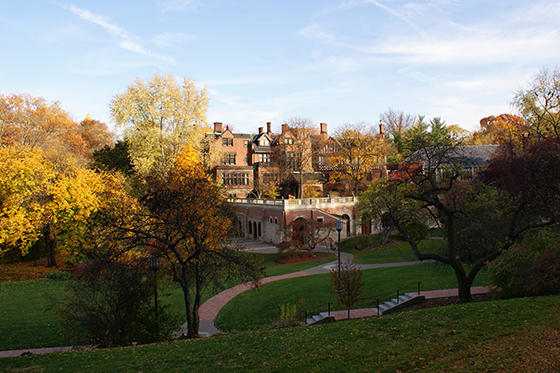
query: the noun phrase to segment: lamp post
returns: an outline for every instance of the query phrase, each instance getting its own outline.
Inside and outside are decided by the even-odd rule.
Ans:
[[[343,228],[343,222],[340,218],[336,223],[336,229],[338,232],[338,271],[340,275],[341,265],[341,252],[340,250],[341,232]]]
[[[154,290],[155,310],[155,314],[156,334],[158,341],[159,339],[159,333],[158,312],[158,302],[157,281],[157,277],[156,272],[159,268],[159,258],[156,254],[152,254],[150,258],[150,267],[151,269],[154,273]]]

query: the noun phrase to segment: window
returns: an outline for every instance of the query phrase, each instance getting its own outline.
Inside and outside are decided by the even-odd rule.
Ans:
[[[264,163],[270,163],[271,161],[271,154],[259,154],[259,162]]]
[[[243,144],[245,148],[249,147],[249,140],[244,140]]]
[[[232,147],[233,145],[233,138],[223,138],[222,141],[222,146]]]
[[[236,172],[232,172],[228,173],[226,172],[221,173],[222,183],[225,186],[242,186],[249,185],[249,173]]]
[[[320,216],[322,217],[317,217],[317,222],[322,223],[324,221],[324,217]]]
[[[278,224],[278,218],[276,217],[274,217],[274,223],[277,224]]]
[[[269,146],[269,142],[268,139],[264,138],[265,139],[261,139],[259,143],[260,146]]]
[[[226,153],[223,158],[222,160],[222,164],[227,165],[231,165],[231,164],[235,165],[236,163],[236,153]]]
[[[287,144],[293,144],[293,138],[284,138],[284,143]]]

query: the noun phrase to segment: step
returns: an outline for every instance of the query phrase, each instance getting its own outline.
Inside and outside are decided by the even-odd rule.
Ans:
[[[402,295],[387,302],[379,306],[379,311],[378,316],[394,312],[408,305],[415,304],[421,302],[425,300],[425,296],[420,296],[415,293],[407,293]]]

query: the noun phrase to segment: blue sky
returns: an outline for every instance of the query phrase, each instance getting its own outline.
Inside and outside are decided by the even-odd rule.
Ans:
[[[458,124],[469,131],[477,128],[479,120],[486,116],[513,112],[510,103],[514,91],[528,84],[540,68],[554,69],[560,60],[560,0],[525,1],[515,0],[428,0],[424,1],[378,0],[152,0],[74,1],[7,0],[0,2],[0,94],[25,93],[58,101],[78,121],[89,115],[110,125],[109,103],[113,95],[123,92],[137,78],[148,79],[157,72],[191,78],[209,89],[211,98],[208,116],[209,123],[216,121],[231,125],[237,131],[252,132],[269,121],[275,130],[288,118],[298,116],[329,124],[329,132],[344,123],[364,122],[377,123],[381,113],[391,108],[415,115],[440,116],[449,124]]]

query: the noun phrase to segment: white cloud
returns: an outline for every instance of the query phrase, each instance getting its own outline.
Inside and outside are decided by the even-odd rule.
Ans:
[[[181,44],[191,40],[194,40],[195,38],[185,33],[173,33],[166,32],[153,38],[154,43],[160,47],[169,47],[177,44]]]
[[[172,11],[176,12],[189,11],[196,11],[202,3],[200,0],[160,0],[157,5],[164,11]]]
[[[139,38],[120,27],[110,22],[103,16],[92,13],[89,11],[78,7],[73,4],[66,8],[81,18],[85,20],[100,26],[111,35],[122,40],[118,43],[119,47],[125,50],[151,57],[154,57],[166,61],[174,62],[172,57],[161,55],[150,51],[137,41]]]

